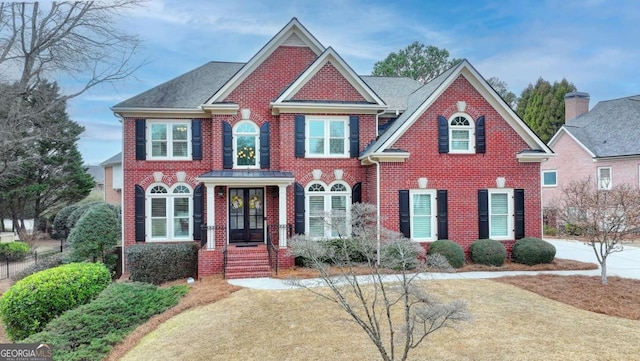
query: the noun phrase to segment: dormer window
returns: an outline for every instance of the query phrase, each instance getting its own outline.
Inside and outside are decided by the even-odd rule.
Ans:
[[[449,121],[449,153],[475,153],[475,146],[474,142],[475,138],[474,133],[474,124],[472,120],[463,115],[456,115]]]

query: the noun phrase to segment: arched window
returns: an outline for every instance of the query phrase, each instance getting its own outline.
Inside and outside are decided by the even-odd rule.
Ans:
[[[191,216],[192,218],[192,191],[189,186],[182,184],[178,184],[169,189],[164,184],[159,184],[149,187],[147,201],[148,213],[150,216],[147,221],[150,232],[149,241],[161,241],[190,240],[192,233]]]
[[[449,151],[451,153],[474,153],[475,149],[475,143],[474,124],[472,120],[466,116],[461,114],[455,114],[451,119],[449,123],[449,140],[450,144]]]
[[[307,208],[307,227],[306,234],[314,238],[331,238],[344,237],[348,235],[350,231],[349,222],[350,218],[349,216],[351,201],[351,194],[349,186],[341,182],[336,182],[328,186],[321,182],[315,182],[308,185],[306,194]]]
[[[234,151],[234,163],[237,168],[259,168],[259,129],[256,124],[251,121],[241,121],[236,124],[233,129]]]

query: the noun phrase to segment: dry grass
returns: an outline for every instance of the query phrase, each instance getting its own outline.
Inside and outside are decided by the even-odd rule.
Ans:
[[[122,360],[148,359],[151,354],[155,359],[178,360],[370,360],[379,359],[377,352],[364,333],[334,305],[303,290],[269,291],[243,289],[220,301],[184,312],[172,318],[142,339]],[[640,354],[640,335],[637,321],[608,316],[582,310],[503,283],[486,280],[451,280],[447,281],[421,281],[421,285],[444,300],[462,299],[468,303],[475,320],[462,325],[458,330],[448,329],[435,333],[411,355],[411,360],[628,360],[637,359]],[[565,277],[565,282],[570,282],[574,277]]]

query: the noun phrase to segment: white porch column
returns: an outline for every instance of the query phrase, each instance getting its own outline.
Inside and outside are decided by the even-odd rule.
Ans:
[[[215,249],[215,189],[215,185],[206,185],[206,191],[207,189],[206,197],[207,215],[206,219],[207,229],[207,249]]]
[[[279,185],[279,222],[278,220],[279,228],[279,248],[287,248],[287,230],[286,226],[287,220],[287,198],[286,185]]]

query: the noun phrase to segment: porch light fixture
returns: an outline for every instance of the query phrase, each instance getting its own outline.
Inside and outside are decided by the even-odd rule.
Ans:
[[[505,187],[506,179],[505,177],[497,177],[496,180],[496,186],[499,188],[503,188]]]
[[[217,194],[218,198],[223,198],[225,194],[224,188],[222,187],[218,187],[217,190]]]
[[[418,185],[420,189],[426,189],[427,187],[428,182],[428,178],[424,177],[420,177],[422,178],[418,178]]]

